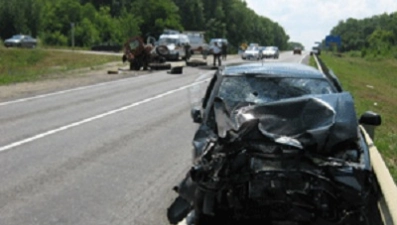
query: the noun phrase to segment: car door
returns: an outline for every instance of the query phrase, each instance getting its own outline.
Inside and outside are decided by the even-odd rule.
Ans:
[[[28,36],[24,36],[21,40],[21,46],[24,47],[33,47],[34,45],[33,38],[32,38]]]

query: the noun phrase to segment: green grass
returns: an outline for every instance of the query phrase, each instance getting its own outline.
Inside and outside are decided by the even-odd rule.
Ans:
[[[392,175],[395,182],[397,183],[397,112],[397,103],[396,99],[397,95],[397,60],[393,58],[386,59],[386,58],[374,60],[364,59],[354,54],[347,53],[340,56],[336,56],[330,53],[323,53],[320,57],[329,68],[337,75],[341,82],[344,89],[350,92],[354,97],[358,116],[367,111],[374,111],[382,116],[382,125],[376,129],[375,136],[375,144],[382,155]]]
[[[121,62],[121,58],[117,56],[108,56],[88,54],[84,54],[76,52],[72,52],[53,51],[41,49],[26,49],[8,48],[0,47],[0,85],[6,85],[20,82],[35,81],[54,78],[61,76],[73,75],[64,72],[82,68],[88,68],[110,62]]]
[[[317,67],[314,57],[310,57],[309,60],[309,66],[311,66],[317,69]]]

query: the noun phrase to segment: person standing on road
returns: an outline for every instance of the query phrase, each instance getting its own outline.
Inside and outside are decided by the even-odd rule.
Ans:
[[[226,60],[227,54],[227,47],[228,47],[226,42],[223,42],[222,45],[221,50],[222,48],[222,60]]]
[[[212,48],[213,55],[214,57],[213,62],[213,66],[216,66],[216,61],[218,61],[218,66],[221,66],[221,56],[222,52],[220,47],[219,47],[217,42],[215,42],[213,47]]]

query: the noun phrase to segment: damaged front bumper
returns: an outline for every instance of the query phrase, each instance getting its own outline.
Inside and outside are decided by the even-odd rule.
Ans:
[[[175,189],[179,195],[168,211],[168,217],[171,223],[179,222],[193,210],[196,214],[210,216],[216,218],[220,215],[239,221],[250,219],[268,220],[270,224],[314,224],[319,225],[352,224],[364,224],[369,222],[367,215],[377,197],[377,193],[369,158],[368,147],[359,131],[351,96],[344,93],[325,95],[317,98],[307,97],[263,105],[246,106],[231,113],[222,101],[215,102],[214,113],[217,123],[216,133],[204,124],[198,130],[194,139],[194,165],[183,180]]]

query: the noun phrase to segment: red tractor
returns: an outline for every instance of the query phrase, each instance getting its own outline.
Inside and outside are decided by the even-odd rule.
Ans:
[[[152,69],[170,69],[171,65],[164,62],[166,61],[164,56],[168,54],[168,50],[166,46],[160,46],[156,47],[151,44],[145,44],[140,36],[136,36],[129,39],[124,45],[124,53],[122,57],[122,61],[124,62],[128,61],[130,64],[130,70],[134,70],[138,71],[143,67],[144,70],[146,70],[150,67]]]

